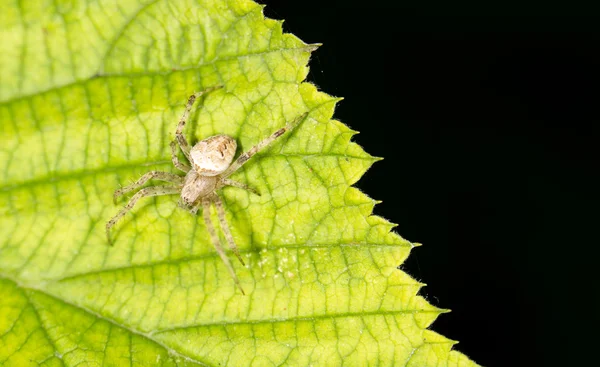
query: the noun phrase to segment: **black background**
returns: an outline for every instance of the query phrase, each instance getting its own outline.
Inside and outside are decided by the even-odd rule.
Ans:
[[[267,17],[285,20],[284,29],[308,43],[324,43],[311,59],[309,80],[329,94],[345,97],[336,110],[335,117],[361,133],[354,138],[368,153],[386,159],[376,164],[356,185],[373,198],[383,200],[374,212],[400,225],[395,230],[407,239],[425,244],[414,250],[402,269],[428,285],[420,293],[436,306],[453,310],[439,317],[431,329],[460,342],[455,348],[484,366],[589,366],[598,336],[597,235],[599,199],[598,148],[600,42],[598,11],[550,2],[495,5],[484,1],[470,3],[413,1],[263,1]]]

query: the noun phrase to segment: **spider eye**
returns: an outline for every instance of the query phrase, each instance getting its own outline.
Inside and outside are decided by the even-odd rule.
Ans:
[[[199,175],[206,176],[215,176],[225,171],[230,165],[234,157],[237,147],[235,140],[229,136],[225,135],[216,135],[203,140],[199,142],[191,149],[190,153],[191,161]]]

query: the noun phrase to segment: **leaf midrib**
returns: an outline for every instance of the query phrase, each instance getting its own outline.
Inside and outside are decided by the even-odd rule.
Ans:
[[[115,326],[148,340],[164,349],[171,355],[176,356],[189,361],[203,366],[210,367],[211,365],[203,361],[197,360],[179,352],[176,350],[153,338],[149,335],[138,330],[119,323],[98,313],[86,308],[72,303],[58,297],[42,289],[30,287],[24,287],[15,280],[0,273],[0,279],[11,282],[22,292],[28,303],[33,309],[39,321],[40,326],[43,330],[44,335],[48,338],[49,343],[54,346],[54,341],[48,333],[48,329],[44,323],[39,313],[37,306],[31,299],[27,292],[38,292],[63,304],[77,309],[96,318],[107,322]],[[56,346],[54,350],[58,350]]]
[[[385,311],[349,312],[331,313],[326,313],[321,315],[311,316],[303,316],[283,318],[270,318],[254,320],[224,321],[220,322],[204,323],[195,325],[183,326],[161,329],[148,333],[148,335],[157,335],[169,332],[174,332],[182,330],[204,328],[208,328],[216,326],[221,326],[226,327],[230,326],[249,325],[274,324],[292,322],[290,323],[317,321],[333,319],[337,319],[379,316],[392,316],[406,314],[425,314],[432,313],[439,314],[449,312],[448,310],[440,309],[425,310],[419,309],[403,309],[405,310]],[[400,286],[418,286],[414,284],[394,284],[395,287]]]
[[[56,282],[66,281],[93,275],[97,275],[134,269],[140,269],[164,265],[178,265],[189,262],[213,258],[217,258],[218,254],[213,251],[199,255],[177,258],[179,259],[169,259],[141,264],[134,264],[120,267],[106,268],[99,270],[82,273],[68,275],[64,277],[55,279],[49,278],[45,281]],[[257,253],[263,250],[276,251],[281,249],[292,250],[332,249],[333,248],[396,248],[405,247],[411,249],[417,246],[409,242],[404,243],[384,244],[368,243],[354,242],[352,243],[324,244],[316,245],[301,245],[297,244],[268,246],[268,248],[255,245],[252,250],[239,250],[240,254],[248,254]]]

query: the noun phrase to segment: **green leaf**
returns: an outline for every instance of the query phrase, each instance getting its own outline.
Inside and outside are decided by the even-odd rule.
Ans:
[[[354,132],[331,117],[337,100],[304,82],[310,53],[315,48],[282,31],[280,22],[264,18],[259,4],[245,0],[112,1],[108,0],[5,1],[0,16],[0,171],[3,176],[0,188],[0,364],[5,366],[144,365],[258,366],[305,365],[476,366],[452,347],[454,343],[427,328],[442,311],[416,294],[422,285],[397,269],[414,245],[390,231],[394,225],[372,214],[375,202],[352,186],[376,160],[350,140]],[[221,190],[232,232],[248,266],[231,261],[248,296],[241,295],[213,248],[202,219],[177,208],[177,197],[167,196],[142,200],[114,229],[115,247],[107,247],[104,224],[119,209],[111,204],[114,190],[152,169],[176,172],[170,161],[169,142],[189,94],[216,85],[225,85],[199,102],[186,131],[192,142],[220,132],[235,137],[242,152],[306,110],[311,112],[306,121],[253,158],[232,177],[260,190],[262,197],[231,187]]]

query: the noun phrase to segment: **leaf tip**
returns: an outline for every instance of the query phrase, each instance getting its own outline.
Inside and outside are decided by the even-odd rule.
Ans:
[[[307,44],[306,47],[309,52],[313,52],[323,45],[322,43],[313,43],[311,44]]]
[[[438,314],[444,314],[452,312],[452,310],[451,309],[441,308],[437,308],[437,310],[436,311],[440,313]]]

